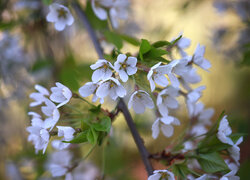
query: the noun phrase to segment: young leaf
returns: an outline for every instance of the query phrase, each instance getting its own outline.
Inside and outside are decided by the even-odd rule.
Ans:
[[[74,137],[75,138],[70,141],[62,141],[65,143],[71,143],[76,144],[83,143],[88,141],[87,138],[87,132],[89,131],[84,131],[80,133]]]
[[[160,57],[166,54],[168,54],[168,52],[167,51],[162,49],[156,48],[152,47],[154,48],[151,48],[149,52],[148,52],[143,56],[146,58],[154,59],[155,58]]]
[[[143,55],[149,51],[150,51],[151,47],[150,43],[146,40],[144,38],[143,40],[142,38],[140,47],[139,51],[139,55],[141,59],[142,61],[143,59]]]
[[[221,157],[217,152],[212,152],[214,153],[203,154],[199,154],[198,161],[204,171],[208,173],[215,173],[221,171],[228,170],[228,166],[227,165]]]
[[[99,114],[101,111],[101,104],[97,105],[99,106],[92,107],[88,110],[94,114]]]
[[[175,45],[182,37],[182,35],[179,36],[179,37],[172,42],[172,45]]]
[[[139,40],[133,37],[123,34],[119,34],[120,37],[125,41],[135,46],[139,46],[140,44]]]
[[[52,0],[42,0],[42,1],[45,5],[49,5],[54,1]]]
[[[92,128],[91,128],[88,130],[87,137],[88,142],[92,143],[90,144],[95,144],[97,140],[98,136],[98,133]]]
[[[175,175],[176,176],[180,178],[181,179],[186,179],[187,174],[189,174],[189,172],[188,168],[186,164],[182,163],[183,164],[177,164],[173,165],[173,172]]]
[[[152,46],[156,48],[167,46],[172,45],[170,42],[166,41],[158,41],[152,44]]]
[[[107,116],[106,116],[102,118],[99,123],[96,123],[91,126],[97,131],[100,131],[109,132],[111,127],[111,119]]]

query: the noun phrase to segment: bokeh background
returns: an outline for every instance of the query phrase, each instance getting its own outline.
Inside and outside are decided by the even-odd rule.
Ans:
[[[49,9],[40,1],[32,0],[28,1],[0,0],[0,7],[0,179],[28,179],[47,178],[48,174],[44,168],[47,156],[41,154],[35,155],[33,146],[27,142],[27,136],[26,127],[31,123],[27,113],[30,109],[29,105],[30,101],[28,97],[29,93],[34,91],[34,84],[41,84],[48,88],[52,86],[55,81],[60,81],[75,91],[90,79],[92,72],[88,66],[95,62],[98,58],[91,42],[84,28],[77,19],[73,26],[67,28],[62,32],[55,31],[52,24],[46,22],[46,15]],[[149,0],[131,0],[129,19],[123,23],[118,31],[139,38],[149,39],[149,41],[166,40],[170,41],[181,33],[193,41],[187,53],[192,54],[198,42],[206,47],[205,57],[213,64],[209,72],[199,71],[203,79],[201,83],[207,87],[203,94],[202,100],[207,108],[212,106],[215,110],[214,121],[221,112],[225,110],[234,132],[248,133],[250,120],[250,2],[246,0],[220,0],[178,0],[174,1],[160,0],[155,1]],[[114,123],[113,134],[104,152],[101,147],[94,150],[90,158],[99,168],[102,163],[102,153],[106,158],[105,169],[108,175],[114,179],[147,179],[142,162],[124,119],[120,116]],[[175,141],[178,135],[182,130],[187,120],[185,106],[177,110],[183,126],[176,127],[174,136],[168,139],[163,137],[153,140],[151,136],[151,126],[154,120],[149,113],[143,116],[134,115],[135,122],[147,146],[151,152],[158,152]],[[249,137],[245,136],[244,141],[241,145],[241,167],[239,173],[241,179],[249,179],[250,155]],[[122,52],[136,52],[136,47],[125,45]],[[107,53],[112,49],[111,45],[102,43]],[[82,147],[80,151],[85,152],[87,147]],[[154,167],[161,167],[156,163]],[[112,103],[106,107],[112,107]],[[86,1],[82,1],[83,6]]]

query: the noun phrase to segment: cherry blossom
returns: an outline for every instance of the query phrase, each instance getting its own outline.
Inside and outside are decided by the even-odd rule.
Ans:
[[[92,102],[96,102],[99,98],[96,94],[96,91],[100,84],[100,82],[96,83],[92,82],[87,82],[86,84],[82,86],[79,90],[80,95],[83,97],[87,97],[91,95],[92,94],[93,94],[92,101]],[[104,102],[104,98],[100,98],[100,103],[103,104]]]
[[[133,57],[128,57],[124,54],[119,54],[117,58],[117,60],[114,64],[114,69],[118,72],[120,79],[124,82],[126,82],[128,80],[128,76],[131,75],[135,74],[137,72],[137,68],[136,66],[137,62],[137,58]]]
[[[91,4],[93,11],[97,17],[101,20],[106,20],[108,16],[107,13],[108,12],[104,9],[106,8],[110,8],[112,6],[113,2],[113,0],[91,0]]]
[[[233,145],[233,142],[229,136],[230,134],[231,136],[232,131],[229,125],[227,118],[227,116],[225,115],[220,122],[217,134],[218,139],[222,142],[226,144]]]
[[[71,127],[65,126],[57,126],[58,130],[58,137],[64,137],[60,140],[56,140],[52,141],[52,145],[55,149],[62,150],[66,148],[71,144],[69,143],[64,143],[61,141],[69,141],[73,139],[74,137],[75,130]]]
[[[73,24],[74,20],[74,19],[68,8],[62,5],[57,3],[54,3],[49,6],[50,11],[46,18],[48,22],[52,22],[55,23],[55,29],[58,31],[62,31],[65,27],[67,25],[69,26]]]
[[[163,179],[170,180],[175,180],[174,174],[171,172],[167,170],[155,170],[153,173],[153,175],[150,175],[148,178],[148,180],[162,180],[160,179],[165,180]]]
[[[150,109],[154,108],[154,103],[150,96],[147,92],[142,90],[137,90],[139,91],[135,91],[131,96],[129,100],[128,105],[129,108],[133,107],[134,111],[138,114],[144,113],[146,107],[150,108]]]
[[[30,98],[35,100],[34,102],[30,103],[30,107],[32,107],[40,105],[44,102],[46,98],[45,96],[49,96],[49,91],[47,89],[40,85],[35,85],[35,88],[38,92],[31,93],[29,96]]]
[[[96,83],[97,82],[100,80],[105,80],[111,77],[112,75],[112,69],[114,69],[113,65],[108,61],[104,59],[99,59],[96,63],[90,66],[91,69],[94,70],[95,70],[92,75],[92,81]]]
[[[52,87],[51,89],[52,93],[50,96],[50,99],[55,102],[60,104],[57,105],[57,109],[58,108],[66,104],[67,103],[68,103],[72,96],[72,93],[69,88],[58,82],[56,82],[56,87]]]
[[[196,48],[195,52],[193,56],[193,62],[197,65],[206,70],[208,70],[211,66],[210,62],[204,58],[205,48],[205,46],[201,46],[198,44]]]

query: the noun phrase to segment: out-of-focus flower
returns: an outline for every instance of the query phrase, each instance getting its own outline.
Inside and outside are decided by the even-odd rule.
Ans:
[[[193,126],[192,127],[190,133],[195,136],[199,136],[204,134],[207,133],[207,129],[205,125],[203,123],[199,123]]]
[[[204,58],[205,48],[205,46],[201,46],[198,44],[196,48],[195,52],[193,56],[193,62],[197,65],[206,70],[208,70],[211,66],[210,62]]]
[[[117,60],[114,64],[114,69],[118,72],[120,79],[124,82],[126,82],[128,80],[128,76],[131,75],[135,74],[137,72],[137,68],[136,66],[137,62],[137,58],[133,57],[128,57],[124,54],[119,54],[117,58]]]
[[[82,86],[79,90],[80,95],[83,97],[87,97],[91,95],[92,94],[93,94],[92,101],[92,102],[96,102],[99,98],[96,94],[96,91],[100,84],[99,82],[97,83],[91,82],[87,82],[86,84]],[[103,104],[104,102],[104,98],[100,98],[100,103]]]
[[[148,178],[148,180],[162,180],[160,179],[165,180],[163,179],[170,180],[175,180],[174,174],[171,172],[167,170],[155,170],[153,173],[153,175],[150,175]]]
[[[57,109],[58,108],[62,106],[67,103],[68,103],[72,96],[72,93],[69,88],[58,82],[56,83],[56,87],[52,87],[51,89],[52,93],[50,96],[50,99],[55,102],[60,104],[57,105]]]
[[[161,64],[161,62],[158,63],[152,67],[151,68],[147,75],[147,79],[149,80],[151,91],[154,91],[155,87],[155,83],[161,86],[166,87],[168,85],[168,81],[166,77],[165,76],[166,72],[167,74],[166,66],[160,66]]]
[[[54,126],[55,126],[58,121],[60,117],[60,114],[55,104],[48,99],[45,99],[45,105],[47,106],[42,106],[41,109],[44,114],[48,117],[45,121],[46,121],[48,125],[47,126],[51,127],[52,130]]]
[[[51,173],[53,177],[59,177],[65,175],[66,175],[66,179],[71,177],[72,176],[68,170],[70,169],[71,165],[72,156],[68,151],[64,150],[63,151],[59,151],[52,153],[50,157],[49,156],[49,161],[47,167],[47,168]]]
[[[58,137],[64,137],[60,140],[56,140],[52,141],[52,145],[55,149],[62,150],[66,148],[71,144],[69,143],[65,143],[61,141],[69,141],[73,139],[74,138],[73,133],[74,135],[75,131],[72,127],[64,126],[57,126],[58,130]]]
[[[107,96],[108,94],[111,99],[116,100],[118,96],[119,97],[124,97],[126,94],[126,89],[122,86],[118,80],[112,77],[109,78],[100,83],[100,85],[97,89],[96,94],[99,98],[103,98]]]
[[[154,104],[153,101],[150,96],[147,92],[142,90],[137,90],[139,91],[135,91],[131,96],[129,100],[128,105],[129,108],[133,107],[134,111],[138,114],[144,113],[146,107],[150,108],[150,109],[154,108]]]
[[[152,136],[155,140],[157,138],[160,132],[160,128],[162,132],[166,137],[171,137],[173,135],[174,131],[174,127],[171,125],[180,125],[180,121],[176,118],[171,116],[165,116],[163,117],[158,117],[155,121],[152,126]]]
[[[96,63],[90,66],[91,69],[94,70],[95,70],[92,75],[92,81],[94,82],[98,82],[100,80],[105,80],[111,77],[112,75],[112,69],[114,69],[113,65],[108,61],[104,59],[99,59]]]
[[[107,15],[107,10],[106,12],[105,8],[110,8],[112,6],[113,2],[113,0],[91,0],[91,4],[93,11],[97,17],[101,20],[106,20],[108,16]]]
[[[202,94],[201,95],[202,91],[207,87],[203,86],[199,86],[198,88],[194,89],[187,94],[187,100],[188,102],[193,103],[197,102],[200,98]]]
[[[157,104],[159,111],[160,112],[162,116],[168,116],[168,108],[174,109],[178,108],[178,102],[175,98],[179,95],[178,89],[175,88],[171,86],[168,86],[168,87],[160,92],[157,97]]]
[[[195,68],[192,68],[185,73],[181,75],[180,80],[181,83],[186,90],[190,91],[191,89],[189,85],[189,83],[193,84],[197,83],[201,81],[201,78],[197,73]]]
[[[47,89],[40,85],[35,85],[35,88],[38,92],[31,93],[29,96],[30,98],[35,100],[35,101],[30,103],[30,107],[32,107],[40,105],[46,100],[44,99],[48,99],[44,96],[49,96],[49,93]]]
[[[233,142],[229,136],[232,132],[231,127],[229,125],[227,118],[227,116],[225,115],[220,122],[217,134],[218,139],[222,142],[226,144],[233,145]]]
[[[228,148],[228,152],[229,151],[231,157],[233,158],[237,165],[241,165],[239,164],[240,156],[240,149],[238,145],[242,143],[243,139],[243,137],[240,137],[237,141],[232,147]]]
[[[231,171],[220,178],[220,180],[240,180],[240,177],[236,176],[235,176],[238,170],[238,166],[236,164],[232,163],[231,163],[227,160],[225,160],[226,163]]]
[[[54,3],[49,6],[50,11],[46,18],[48,22],[52,22],[55,23],[55,29],[59,31],[62,31],[65,27],[67,25],[69,26],[73,24],[74,20],[74,19],[68,8],[62,5],[57,3]]]
[[[176,45],[178,50],[182,57],[186,57],[187,55],[187,53],[183,50],[189,47],[191,43],[191,40],[185,37],[182,37],[181,39],[177,41]]]

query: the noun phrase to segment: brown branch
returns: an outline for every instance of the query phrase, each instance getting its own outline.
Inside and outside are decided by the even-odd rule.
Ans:
[[[120,99],[117,106],[118,108],[123,114],[130,130],[134,139],[135,142],[140,153],[144,164],[148,174],[149,175],[153,174],[153,169],[151,163],[149,159],[149,154],[147,150],[144,145],[144,143],[137,130],[130,113],[126,105],[123,100],[124,99]],[[104,56],[103,51],[98,40],[94,31],[79,3],[76,1],[75,0],[72,4],[73,7],[80,20],[85,27],[93,43],[99,58],[103,58]]]

